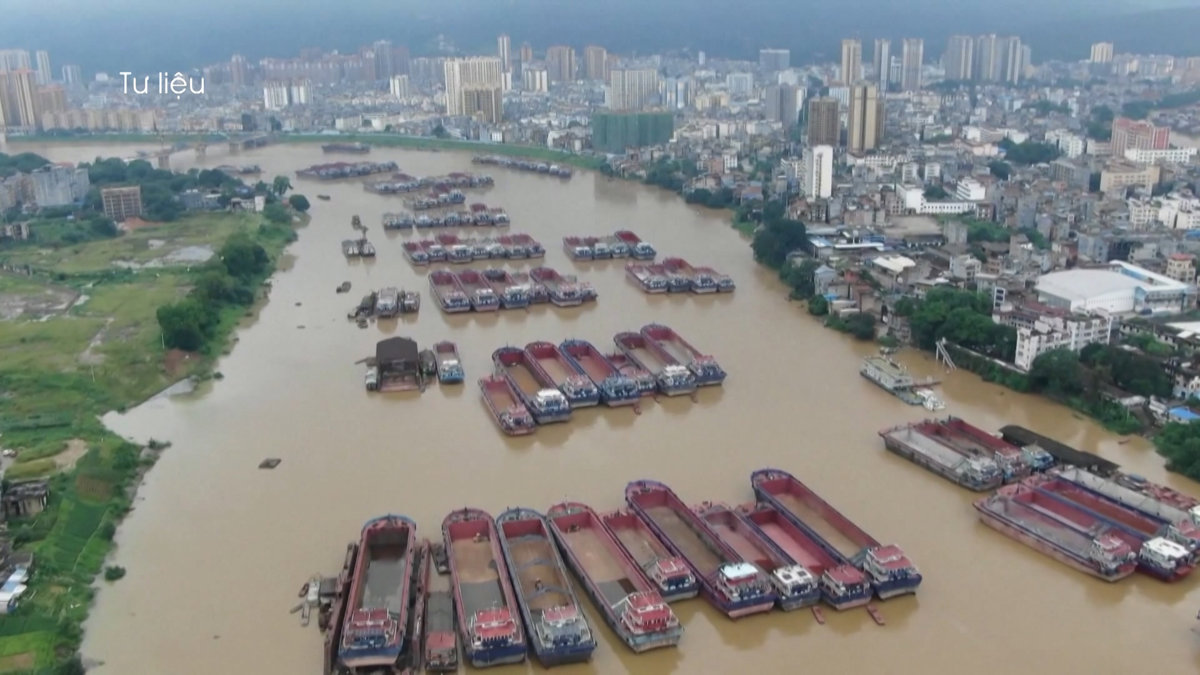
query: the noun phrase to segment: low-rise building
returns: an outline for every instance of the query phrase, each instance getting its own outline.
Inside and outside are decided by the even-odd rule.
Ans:
[[[143,207],[140,186],[102,188],[101,195],[103,210],[106,216],[119,223],[129,218],[138,217],[142,214]]]
[[[1125,159],[1136,164],[1173,163],[1189,163],[1196,157],[1198,149],[1194,147],[1168,148],[1163,149],[1141,148],[1128,148],[1123,155]]]
[[[1170,256],[1167,260],[1165,276],[1180,282],[1189,284],[1193,284],[1196,279],[1195,256],[1187,253],[1177,253]]]
[[[1091,344],[1107,344],[1110,340],[1114,320],[1108,315],[1081,315],[1042,305],[1024,305],[1013,307],[1005,307],[994,313],[993,319],[997,324],[1014,326],[1018,332],[1014,363],[1018,368],[1028,371],[1038,356],[1054,349],[1069,349],[1076,352]]]
[[[40,207],[49,207],[66,206],[82,201],[90,188],[88,170],[71,166],[49,165],[32,171],[29,175],[36,204]]]
[[[1196,290],[1194,286],[1121,261],[1114,261],[1103,267],[1061,271],[1043,275],[1037,280],[1036,287],[1039,302],[1063,310],[1086,313],[1101,312],[1108,314],[1162,314],[1179,313],[1195,305]]]
[[[1112,162],[1102,170],[1099,188],[1100,192],[1107,193],[1124,189],[1131,186],[1141,187],[1149,191],[1159,181],[1160,171],[1158,165],[1140,165],[1127,162]]]

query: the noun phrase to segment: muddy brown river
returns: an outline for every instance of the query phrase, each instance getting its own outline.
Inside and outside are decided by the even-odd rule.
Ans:
[[[878,603],[887,626],[876,626],[865,611],[828,612],[825,626],[805,612],[763,614],[731,622],[695,598],[674,606],[686,628],[680,647],[634,656],[589,611],[601,643],[591,664],[562,669],[581,673],[881,672],[892,673],[1193,673],[1200,669],[1200,636],[1192,631],[1200,605],[1198,576],[1170,585],[1139,575],[1113,585],[1082,575],[981,525],[970,505],[974,495],[884,450],[876,431],[930,414],[891,397],[858,375],[859,361],[875,348],[828,330],[788,301],[774,274],[755,265],[745,240],[728,226],[729,214],[690,207],[673,194],[583,171],[569,181],[495,168],[473,169],[467,154],[374,149],[370,160],[394,159],[408,173],[424,175],[479,169],[496,176],[495,187],[469,199],[508,209],[512,231],[534,234],[549,250],[544,263],[596,285],[599,302],[578,308],[443,315],[429,297],[425,274],[405,262],[400,245],[413,236],[382,232],[380,214],[403,209],[401,198],[366,194],[357,182],[322,184],[294,178],[294,170],[333,158],[314,145],[285,145],[229,156],[213,146],[204,165],[259,163],[267,180],[284,173],[312,201],[312,221],[289,250],[296,262],[276,275],[270,302],[218,366],[225,379],[189,397],[155,400],[107,422],[124,436],[173,442],[139,492],[135,510],[120,528],[112,562],[128,568],[128,577],[102,587],[86,629],[84,655],[104,663],[97,674],[319,673],[322,636],[289,613],[298,589],[314,572],[335,573],[364,520],[388,512],[416,518],[421,536],[439,538],[442,517],[468,504],[496,514],[513,505],[543,509],[566,498],[586,502],[601,512],[621,505],[625,482],[643,477],[666,481],[688,504],[713,499],[735,504],[751,500],[749,472],[768,465],[791,471],[881,541],[901,545],[926,577],[918,595]],[[494,348],[540,340],[587,339],[609,352],[613,334],[652,322],[666,323],[728,370],[726,384],[689,397],[644,401],[640,415],[630,408],[577,410],[570,421],[515,440],[501,437],[481,401],[476,379],[488,372]],[[917,374],[942,376],[947,411],[993,432],[1005,423],[1020,424],[1119,462],[1127,469],[1196,494],[1200,485],[1167,473],[1148,442],[1122,440],[1061,406],[983,382],[971,373],[943,374],[927,356],[907,351],[900,356]],[[574,265],[561,250],[563,235],[603,235],[629,228],[667,254],[732,275],[737,293],[705,296],[644,295],[626,279],[621,260]],[[411,335],[423,348],[443,339],[458,342],[468,384],[395,395],[367,394],[358,360],[373,353],[377,339]],[[425,297],[420,313],[360,329],[344,317],[362,292],[387,285],[420,290]],[[132,155],[144,146],[10,145],[10,151],[36,150],[57,161]],[[372,262],[347,262],[339,247],[359,213],[379,254]],[[284,460],[273,472],[255,468],[265,456]],[[175,169],[195,165],[190,152],[174,156]],[[354,283],[349,295],[333,291],[345,279]],[[524,672],[538,667],[524,664],[496,672]]]

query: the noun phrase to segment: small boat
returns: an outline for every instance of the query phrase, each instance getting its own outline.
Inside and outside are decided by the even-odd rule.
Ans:
[[[447,341],[442,341],[433,345],[433,351],[437,360],[437,376],[440,384],[458,384],[463,382],[465,375],[455,343]]]
[[[648,324],[640,330],[649,346],[664,363],[684,365],[694,375],[698,386],[709,386],[722,384],[726,377],[726,373],[720,366],[714,357],[702,353],[669,327],[661,324]]]
[[[551,507],[546,515],[551,530],[571,569],[582,582],[585,590],[609,626],[629,648],[638,653],[657,648],[677,645],[684,630],[675,614],[637,564],[627,554],[590,507],[575,502],[564,502]]]
[[[363,257],[376,257],[376,249],[369,241],[364,238],[358,241],[359,253]]]
[[[469,298],[471,308],[478,312],[497,311],[500,307],[500,299],[489,283],[479,271],[472,269],[466,269],[456,274],[459,285]]]
[[[807,532],[827,550],[839,562],[852,564],[865,573],[879,598],[884,599],[909,593],[915,593],[922,580],[922,575],[898,546],[881,544],[791,474],[777,469],[760,469],[751,475],[751,484],[759,501],[772,505],[797,526]]]
[[[457,622],[467,661],[476,668],[519,663],[525,661],[527,646],[524,632],[517,614],[517,604],[492,516],[479,509],[465,508],[451,513],[443,520],[442,527],[445,546],[449,559]]]
[[[403,314],[415,313],[419,312],[421,299],[419,291],[401,290],[399,299],[400,307],[400,313]]]
[[[438,302],[442,310],[447,313],[457,313],[470,311],[471,307],[470,299],[461,285],[457,277],[453,272],[446,270],[433,270],[429,276],[431,290],[434,297]]]
[[[605,359],[622,375],[633,381],[640,396],[653,396],[657,393],[658,385],[655,376],[632,361],[623,352],[614,352],[605,355]]]
[[[416,523],[405,516],[387,515],[369,520],[362,528],[358,554],[338,656],[339,663],[350,670],[388,667],[396,662],[404,646],[408,622],[411,576],[416,547]]]
[[[752,503],[738,507],[739,514],[768,541],[782,553],[790,563],[806,570],[819,579],[821,597],[828,604],[839,611],[865,605],[871,601],[874,592],[864,573],[853,565],[840,562],[806,531],[798,527],[772,505]]]
[[[642,394],[633,380],[623,374],[590,342],[572,339],[561,342],[559,349],[567,361],[578,374],[588,377],[599,390],[601,402],[610,407],[616,407],[636,404]]]
[[[328,201],[331,199],[330,195],[324,194],[319,194],[318,193],[317,198],[323,201]]]
[[[654,531],[637,515],[628,511],[617,510],[602,515],[601,520],[608,532],[630,559],[637,564],[648,580],[655,585],[660,595],[669,602],[692,598],[699,594],[699,585],[689,566],[679,557],[665,546]]]
[[[517,597],[535,656],[544,667],[589,661],[597,644],[544,516],[531,508],[508,509],[497,518],[497,527],[506,562],[513,580]]]
[[[426,379],[430,379],[436,376],[437,370],[437,360],[432,350],[428,349],[423,349],[418,354],[418,363],[421,376]]]
[[[711,272],[702,272],[680,257],[668,257],[663,259],[662,264],[669,274],[676,274],[688,280],[690,291],[697,294],[708,294],[718,292],[716,277]]]
[[[361,250],[359,241],[355,240],[343,240],[341,244],[343,254],[349,258],[361,256]]]
[[[400,312],[400,290],[394,287],[385,287],[376,293],[375,312],[376,316],[383,318],[391,318],[397,316]]]
[[[1137,566],[1137,556],[1134,550],[1099,519],[1078,508],[1067,504],[1031,487],[1020,483],[1001,487],[994,494],[974,502],[982,523],[1034,549],[1087,574],[1112,582],[1125,578],[1134,572]]]
[[[407,639],[400,658],[394,666],[395,670],[408,675],[413,675],[420,671],[424,655],[423,647],[426,616],[426,602],[431,570],[430,543],[423,539],[418,546],[412,571],[409,617],[407,632]]]
[[[336,289],[336,293],[347,293],[351,288],[351,282],[347,281],[343,281]]]
[[[653,354],[648,345],[645,336],[639,333],[623,332],[614,336],[615,345],[635,364],[655,377],[659,390],[668,396],[689,395],[696,391],[697,387],[695,375],[683,365],[666,363]]]
[[[641,240],[637,235],[630,231],[626,230],[616,231],[614,236],[626,245],[629,251],[629,256],[635,260],[650,261],[654,260],[657,255],[657,253],[653,246]]]
[[[531,304],[543,304],[549,302],[550,299],[549,294],[545,286],[533,279],[529,273],[521,272],[512,274],[513,283],[528,289]]]
[[[588,261],[593,260],[594,256],[592,247],[587,245],[581,237],[575,236],[568,236],[563,238],[563,246],[564,250],[570,259],[576,261]]]
[[[599,405],[601,394],[599,389],[587,375],[577,371],[556,345],[546,341],[536,341],[526,345],[525,349],[530,366],[537,370],[540,379],[552,381],[555,385],[566,397],[572,408],[588,407]]]
[[[429,579],[426,607],[425,632],[423,651],[423,660],[425,669],[432,672],[457,672],[459,659],[454,617],[454,599],[447,568],[444,572],[440,567]],[[430,547],[435,569],[439,551],[444,556],[444,545],[438,544]]]
[[[545,287],[551,302],[559,307],[577,306],[583,303],[583,297],[578,284],[566,281],[556,270],[546,267],[536,267],[530,270],[530,277]]]
[[[803,566],[792,563],[739,514],[723,503],[704,502],[693,509],[712,529],[722,541],[739,554],[744,561],[755,564],[767,574],[777,593],[777,603],[782,610],[789,611],[816,604],[821,596],[817,577]]]
[[[359,230],[361,231],[366,229],[362,225],[361,219],[359,215],[356,214],[351,217],[351,223],[352,229]]]
[[[525,405],[521,402],[520,395],[506,378],[498,375],[492,375],[479,380],[482,396],[496,423],[505,434],[514,436],[532,434],[536,428],[535,422]]]
[[[512,309],[529,307],[530,302],[530,290],[528,286],[517,283],[507,271],[499,268],[489,268],[482,271],[482,275],[499,299],[501,308]]]
[[[666,546],[687,563],[699,581],[706,597],[714,607],[732,619],[771,610],[777,602],[777,593],[765,574],[757,565],[743,560],[739,554],[721,540],[708,524],[687,507],[669,487],[657,481],[639,480],[628,484],[625,491],[627,504],[659,537]]]
[[[357,567],[358,543],[351,543],[347,545],[342,568],[334,583],[334,591],[327,615],[323,649],[323,662],[324,672],[329,673],[340,667],[338,657],[345,620],[345,614],[350,595],[350,590]]]
[[[569,421],[571,410],[569,402],[550,379],[532,365],[532,360],[524,350],[516,347],[502,347],[493,352],[492,359],[498,374],[504,376],[518,393],[522,402],[531,413],[538,424],[545,424]]]
[[[640,287],[644,292],[652,294],[666,293],[668,289],[667,278],[664,276],[651,273],[648,265],[641,263],[637,263],[632,262],[626,264],[625,268],[627,277]]]

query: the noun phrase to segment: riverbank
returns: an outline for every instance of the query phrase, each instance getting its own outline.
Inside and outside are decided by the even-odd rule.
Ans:
[[[94,592],[92,585],[110,550],[118,523],[130,511],[141,474],[152,465],[165,443],[131,444],[106,429],[99,419],[104,413],[133,407],[181,380],[210,378],[213,361],[229,348],[234,331],[247,312],[245,306],[227,305],[221,310],[211,341],[203,352],[168,351],[157,320],[158,309],[180,299],[194,286],[206,262],[232,236],[247,236],[266,251],[272,263],[251,282],[262,300],[267,295],[264,283],[295,233],[292,226],[271,224],[259,214],[201,214],[162,224],[149,224],[116,237],[56,248],[22,244],[0,249],[0,386],[7,403],[0,419],[0,444],[18,454],[5,475],[6,481],[41,478],[49,481],[49,499],[43,512],[8,521],[13,548],[33,554],[33,572],[16,611],[0,619],[0,671],[52,672],[75,659]]]
[[[374,146],[437,151],[467,151],[478,153],[530,158],[565,164],[586,169],[597,170],[606,163],[603,158],[565,152],[538,146],[496,143],[396,134],[382,132],[366,134],[276,134],[279,143],[347,143],[360,142]],[[23,144],[96,142],[118,144],[141,143],[160,143],[159,137],[154,134],[122,134],[82,134],[69,136],[49,135],[17,136],[8,138],[10,148]],[[170,143],[194,143],[202,140],[210,143],[225,142],[225,136],[207,134],[164,134],[161,140]]]

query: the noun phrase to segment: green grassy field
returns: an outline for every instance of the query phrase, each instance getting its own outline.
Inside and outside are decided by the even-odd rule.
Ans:
[[[169,254],[191,246],[218,249],[232,233],[247,232],[277,261],[293,232],[287,227],[262,227],[263,219],[255,214],[206,214],[130,232],[116,238],[54,248],[25,245],[0,249],[0,262],[33,267],[33,276],[0,273],[0,309],[36,304],[37,309],[0,322],[0,444],[19,452],[6,480],[50,476],[51,498],[45,512],[9,523],[9,534],[18,548],[35,553],[35,568],[25,600],[13,614],[0,616],[0,672],[50,672],[74,657],[93,593],[91,585],[104,564],[117,523],[128,509],[137,473],[153,460],[141,458],[142,450],[105,430],[98,418],[106,412],[135,405],[184,377],[205,372],[227,344],[245,308],[229,307],[222,310],[218,338],[210,351],[188,360],[177,372],[168,372],[156,311],[186,294],[200,265],[194,262],[173,262]],[[141,270],[121,269],[115,262],[156,263]],[[75,468],[61,473],[60,460],[70,456]],[[43,298],[69,300],[54,306]],[[62,456],[70,441],[76,451]]]

